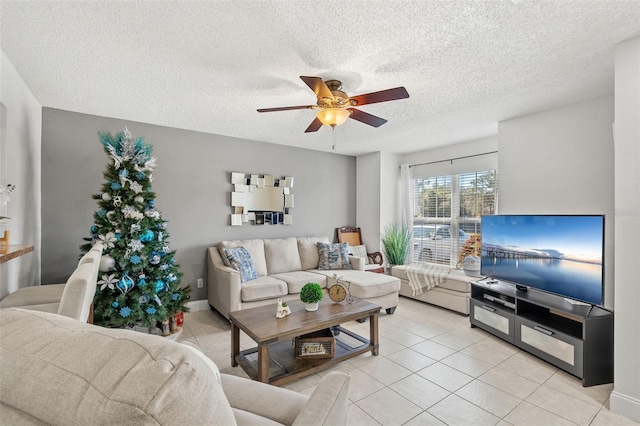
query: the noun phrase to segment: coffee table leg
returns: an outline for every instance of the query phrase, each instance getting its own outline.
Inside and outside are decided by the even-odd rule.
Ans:
[[[258,344],[258,381],[265,383],[269,383],[269,345],[265,343],[266,344]]]
[[[372,355],[377,356],[379,353],[378,327],[378,313],[374,313],[370,318],[370,340],[373,346],[372,351]]]
[[[240,351],[240,330],[232,321],[231,326],[231,363],[232,367],[238,366],[236,359],[236,355],[238,355]]]

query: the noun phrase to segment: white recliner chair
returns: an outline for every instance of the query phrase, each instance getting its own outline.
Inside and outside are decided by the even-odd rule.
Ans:
[[[66,283],[36,286],[21,288],[10,294],[0,301],[0,309],[13,307],[55,313],[87,322],[90,316],[94,296],[96,291],[100,260],[102,255],[103,247],[102,243],[98,242],[79,260],[78,265]]]

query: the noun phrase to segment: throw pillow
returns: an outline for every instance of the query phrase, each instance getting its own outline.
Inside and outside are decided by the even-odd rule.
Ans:
[[[350,252],[353,256],[366,258],[365,259],[365,264],[369,264],[370,262],[369,258],[368,258],[366,249],[365,245],[357,245],[355,246],[350,246]]]
[[[334,244],[317,242],[319,261],[318,269],[325,270],[352,269],[349,259],[349,247],[347,243],[338,243]]]
[[[257,275],[254,263],[248,251],[245,247],[240,247],[236,248],[224,248],[225,255],[231,266],[240,273],[241,282],[243,283],[257,278]]]

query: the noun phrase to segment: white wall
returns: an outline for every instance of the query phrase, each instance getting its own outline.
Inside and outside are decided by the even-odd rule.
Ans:
[[[505,121],[499,123],[499,214],[605,214],[605,306],[612,308],[614,301],[613,260],[614,244],[614,162],[612,125],[613,121],[613,96],[600,98]]]
[[[380,214],[381,192],[381,152],[376,152],[356,157],[356,226],[361,228],[363,243],[366,245],[369,252],[379,251],[380,247],[380,237],[381,219]]]
[[[41,203],[40,199],[41,189],[40,169],[41,163],[41,136],[42,108],[3,51],[0,59],[0,101],[5,105],[7,114],[6,131],[6,157],[0,159],[0,164],[7,166],[7,182],[16,185],[7,209],[7,216],[12,218],[8,223],[11,244],[26,244],[35,245],[35,251],[4,263],[0,264],[0,299],[20,287],[40,284]]]
[[[361,228],[362,238],[369,252],[382,251],[381,234],[387,224],[399,222],[399,175],[400,155],[386,152],[376,152],[357,157],[356,162],[357,166],[356,179],[357,188],[356,203],[356,225]]]
[[[419,177],[425,177],[456,174],[465,172],[487,170],[498,168],[498,157],[496,153],[485,155],[487,153],[492,153],[498,150],[498,139],[496,135],[491,137],[468,141],[455,144],[407,154],[404,154],[401,158],[401,163],[406,163],[411,165],[412,176]],[[446,161],[451,159],[457,159],[452,161]]]
[[[615,316],[614,389],[610,398],[611,411],[621,414],[640,422],[640,287],[637,282],[640,275],[640,267],[638,243],[640,239],[640,37],[617,45],[615,68],[615,278]]]

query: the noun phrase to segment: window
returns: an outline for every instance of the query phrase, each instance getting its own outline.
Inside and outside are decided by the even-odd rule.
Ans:
[[[444,176],[438,176],[413,179],[414,197],[414,260],[438,263],[456,267],[458,263],[458,253],[466,241],[473,235],[480,235],[480,216],[495,214],[497,202],[497,191],[498,175],[497,170],[483,171]],[[451,238],[455,234],[459,238]]]

